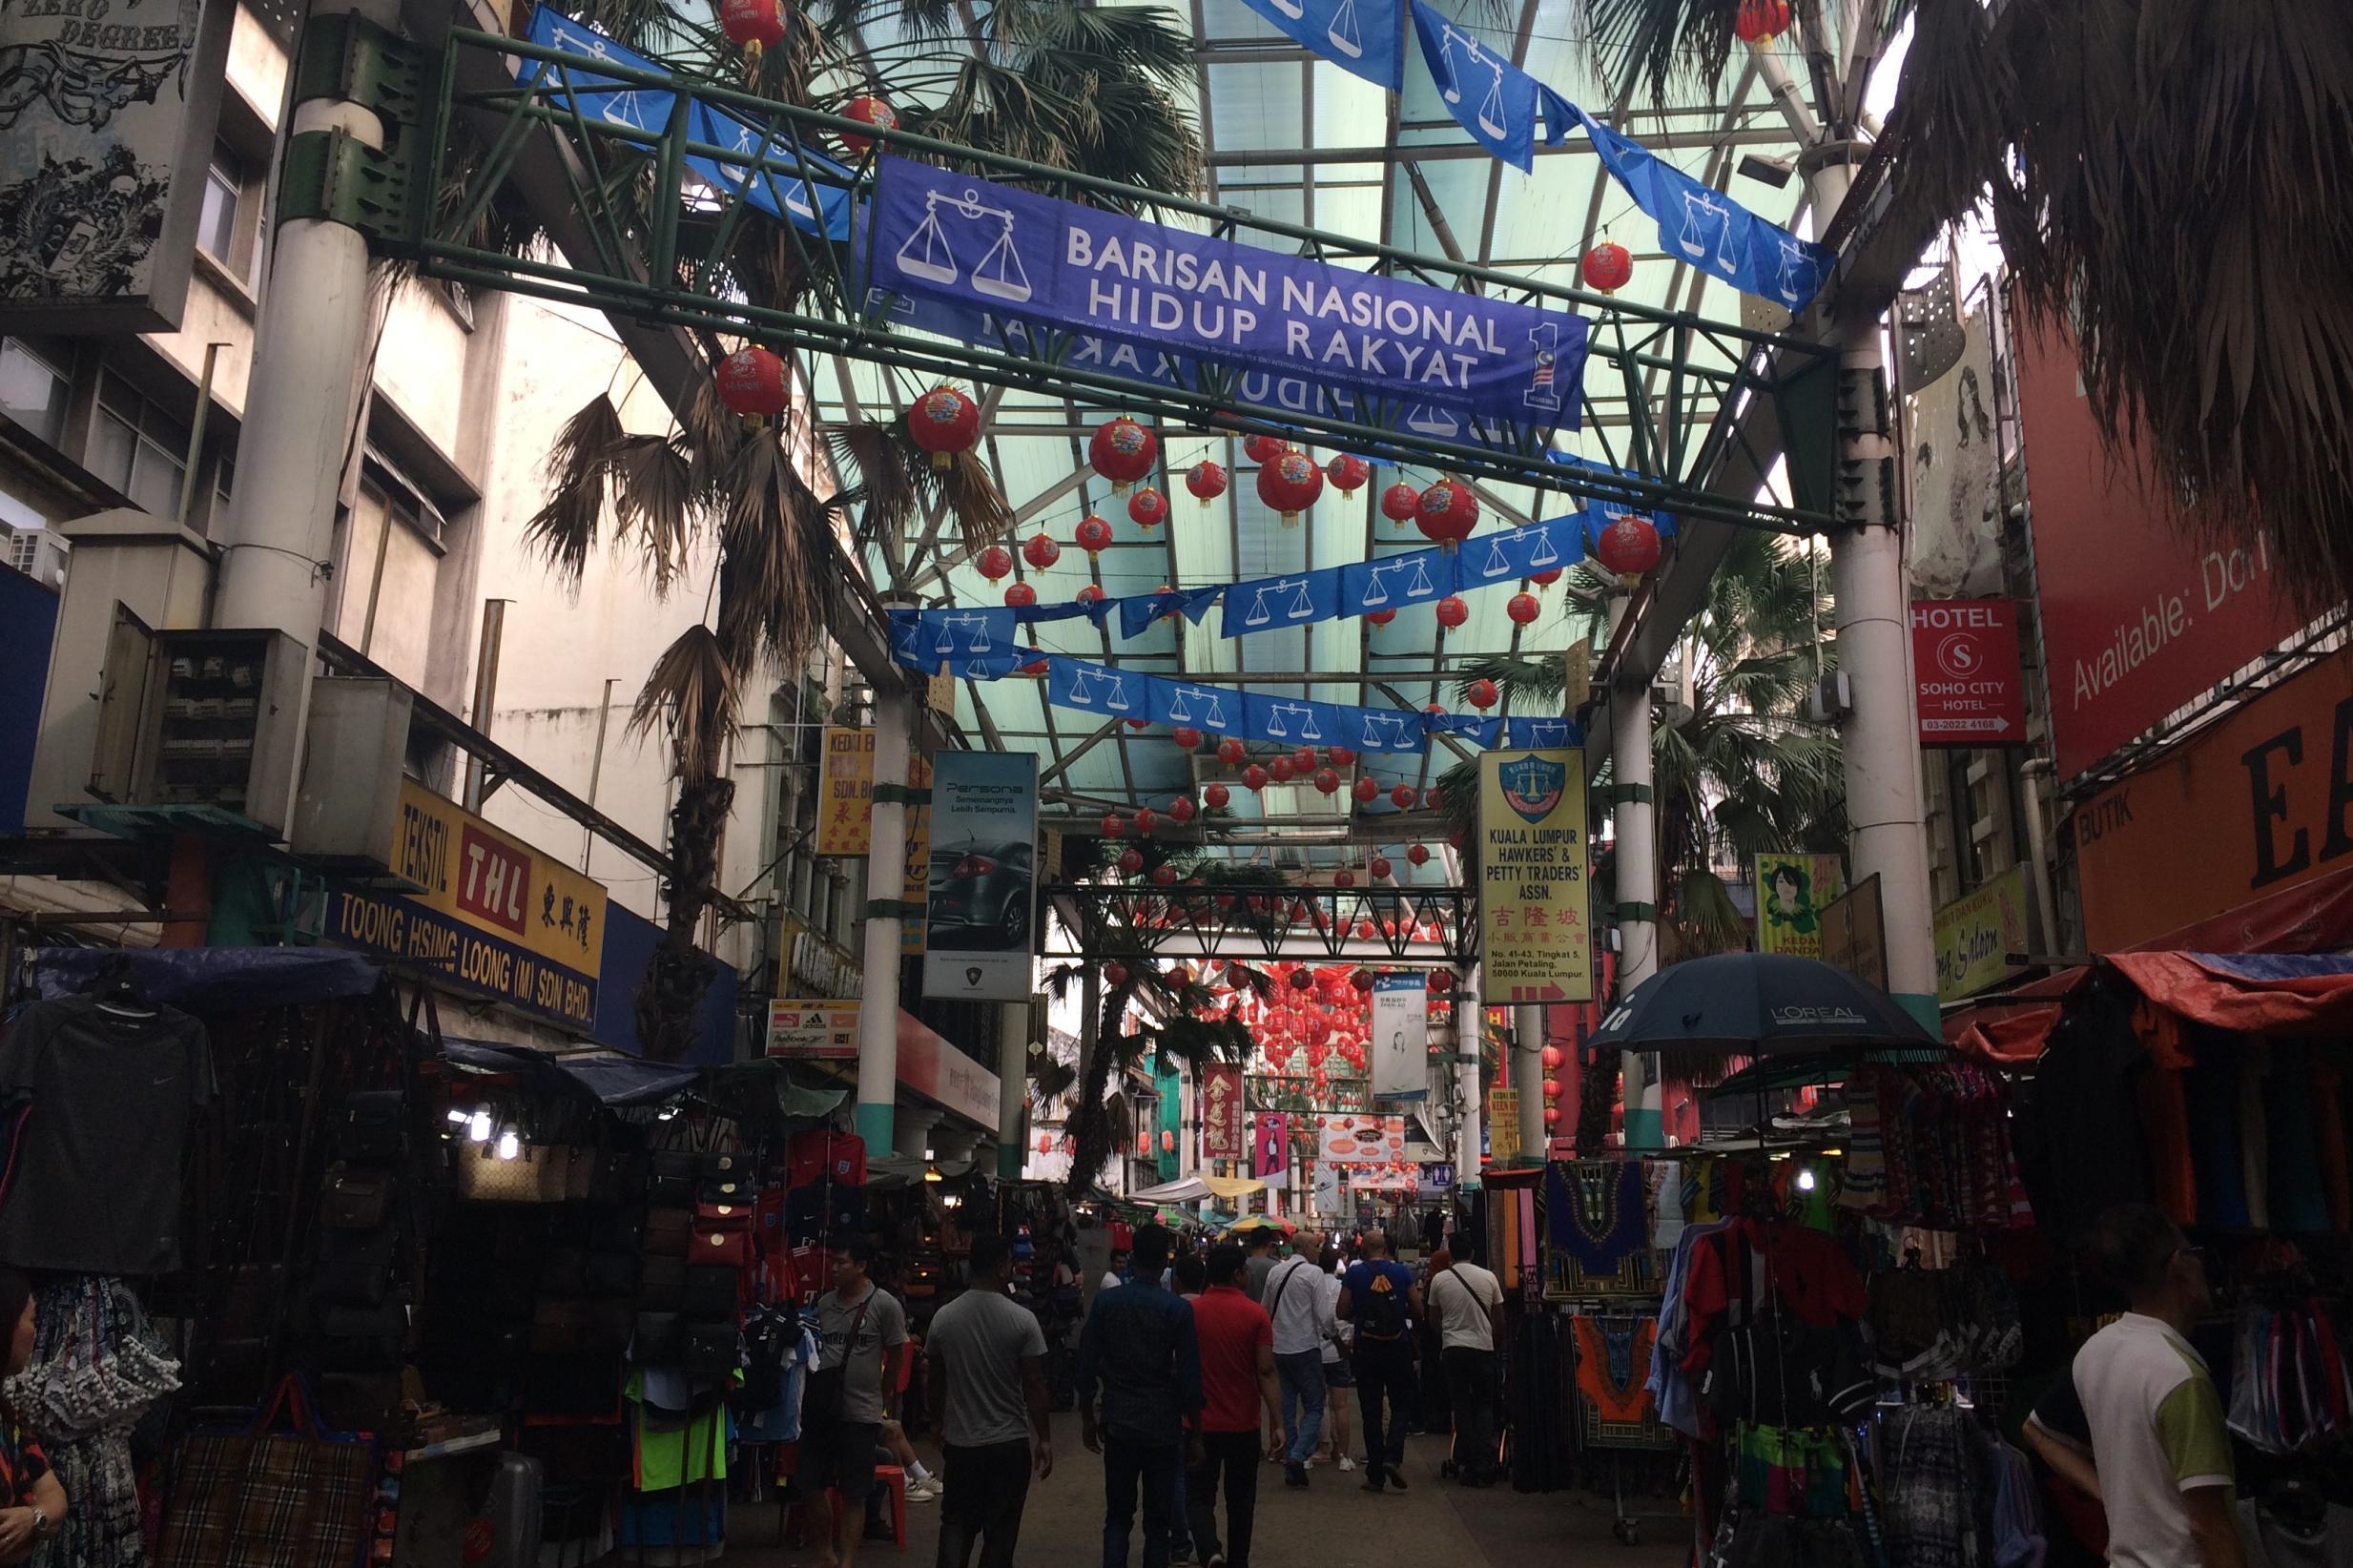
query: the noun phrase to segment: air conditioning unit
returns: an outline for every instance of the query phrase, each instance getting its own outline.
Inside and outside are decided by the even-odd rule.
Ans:
[[[1846,671],[1829,671],[1820,675],[1807,691],[1806,711],[1808,718],[1817,723],[1836,723],[1852,711],[1852,702],[1850,685]]]
[[[50,588],[62,589],[70,549],[62,539],[47,529],[10,529],[6,534],[7,561],[10,566]]]

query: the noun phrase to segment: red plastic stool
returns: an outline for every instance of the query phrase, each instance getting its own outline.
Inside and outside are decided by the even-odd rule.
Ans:
[[[907,1519],[906,1476],[901,1466],[877,1464],[875,1471],[876,1480],[888,1489],[895,1544],[902,1553],[907,1547]],[[829,1488],[827,1495],[834,1516],[838,1521],[845,1500],[836,1489]]]

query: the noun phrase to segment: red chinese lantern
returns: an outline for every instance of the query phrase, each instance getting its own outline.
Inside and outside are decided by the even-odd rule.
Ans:
[[[1476,498],[1469,485],[1449,480],[1440,480],[1421,493],[1414,515],[1417,528],[1428,538],[1442,545],[1456,543],[1470,536],[1479,520],[1479,508]]]
[[[1099,515],[1089,514],[1081,520],[1074,532],[1074,540],[1087,554],[1090,561],[1098,559],[1101,551],[1110,546],[1113,537],[1111,526]]]
[[[716,385],[722,402],[750,428],[757,429],[788,405],[784,363],[778,356],[760,346],[746,346],[727,356],[716,370]]]
[[[1310,508],[1323,492],[1324,473],[1305,453],[1287,449],[1259,468],[1255,488],[1261,501],[1279,513],[1283,526],[1296,526],[1300,514]]]
[[[1262,792],[1269,781],[1269,775],[1268,770],[1260,765],[1253,763],[1245,769],[1241,778],[1246,787],[1254,792]]]
[[[1168,506],[1166,497],[1155,487],[1146,485],[1133,492],[1128,499],[1127,511],[1132,521],[1142,527],[1148,529],[1158,526],[1167,518]]]
[[[1375,856],[1371,860],[1368,867],[1371,877],[1375,880],[1387,879],[1392,876],[1393,869],[1393,863],[1385,856]]]
[[[1303,992],[1312,990],[1315,983],[1314,976],[1311,971],[1304,966],[1293,971],[1289,978],[1289,983],[1293,990]]]
[[[1124,874],[1132,877],[1140,872],[1144,865],[1144,856],[1140,851],[1131,847],[1123,852],[1117,862],[1120,870]]]
[[[1352,889],[1355,882],[1354,873],[1351,869],[1343,868],[1334,873],[1333,883],[1335,888],[1343,890]]]
[[[975,568],[986,579],[992,582],[1001,580],[1013,570],[1013,556],[1002,545],[991,545],[981,550],[975,559]]]
[[[1548,1128],[1557,1126],[1561,1119],[1561,1109],[1556,1104],[1548,1104],[1543,1107],[1542,1114],[1543,1123]]]
[[[1735,33],[1744,43],[1754,46],[1765,43],[1789,28],[1792,10],[1787,0],[1743,0],[1735,18]]]
[[[1163,1129],[1160,1135],[1162,1152],[1168,1153],[1173,1152],[1176,1145],[1176,1136],[1173,1131]]]
[[[1543,1096],[1548,1100],[1557,1099],[1561,1091],[1561,1085],[1558,1080],[1548,1076],[1542,1080],[1541,1086]]]
[[[1135,831],[1141,836],[1147,836],[1153,833],[1159,824],[1159,815],[1148,807],[1141,807],[1134,813],[1131,820]]]
[[[1360,993],[1370,992],[1373,987],[1375,977],[1370,968],[1359,967],[1351,974],[1351,985]]]
[[[1416,792],[1413,786],[1400,782],[1391,790],[1390,796],[1393,805],[1401,810],[1410,809],[1414,805],[1416,798]]]
[[[1203,739],[1202,732],[1197,729],[1187,727],[1177,727],[1171,731],[1171,740],[1185,751],[1189,753],[1198,749]]]
[[[1019,673],[1033,678],[1042,678],[1047,673],[1049,666],[1045,660],[1042,658],[1029,661],[1020,667]]]
[[[744,51],[749,71],[756,75],[764,49],[781,43],[786,34],[785,21],[776,0],[721,0],[719,14],[722,31]]]
[[[1319,758],[1314,749],[1311,747],[1302,747],[1292,754],[1291,759],[1295,770],[1303,775],[1312,773],[1319,765]]]
[[[1075,596],[1076,602],[1084,604],[1099,602],[1104,598],[1104,589],[1099,585],[1091,583],[1083,587]]]
[[[1369,939],[1375,935],[1377,928],[1373,920],[1368,918],[1360,918],[1353,926],[1354,935],[1361,939]]]
[[[1435,810],[1442,809],[1445,797],[1442,788],[1434,786],[1424,791],[1423,803],[1427,809]]]
[[[1049,570],[1059,560],[1061,549],[1060,545],[1047,534],[1040,533],[1026,541],[1022,547],[1023,558],[1034,570]]]
[[[1225,469],[1214,461],[1203,460],[1188,470],[1186,482],[1187,489],[1206,507],[1215,499],[1225,493],[1228,485],[1228,479]]]
[[[1436,603],[1435,609],[1436,618],[1441,626],[1450,629],[1458,628],[1465,624],[1468,614],[1467,605],[1459,596],[1450,595]]]
[[[1449,972],[1442,970],[1434,970],[1428,975],[1427,989],[1433,993],[1449,993],[1453,987],[1453,976]]]
[[[1149,875],[1151,880],[1155,885],[1165,887],[1173,886],[1177,879],[1177,874],[1173,866],[1165,862],[1153,867]]]
[[[1333,487],[1345,495],[1352,495],[1366,483],[1370,476],[1370,464],[1353,454],[1342,453],[1335,456],[1327,466],[1326,472]]]
[[[1128,485],[1149,475],[1156,460],[1158,445],[1154,433],[1128,417],[1122,416],[1098,426],[1090,440],[1089,462],[1095,472],[1112,482],[1114,494],[1125,494]]]
[[[1125,833],[1126,826],[1123,819],[1115,814],[1106,814],[1100,823],[1102,836],[1107,838],[1119,838]]]
[[[1228,804],[1230,793],[1227,785],[1220,782],[1213,782],[1205,787],[1204,798],[1208,807],[1222,809]]]
[[[918,397],[909,413],[909,435],[917,445],[931,455],[931,465],[938,470],[951,467],[956,454],[970,450],[979,439],[980,417],[977,404],[959,388],[941,385]]]
[[[1253,463],[1262,464],[1271,461],[1286,449],[1285,444],[1278,438],[1269,434],[1256,433],[1245,436],[1242,448],[1247,458]]]
[[[1331,765],[1338,768],[1349,768],[1356,762],[1356,753],[1352,750],[1343,746],[1330,746],[1325,749],[1325,758]]]
[[[1006,607],[1019,609],[1033,607],[1038,601],[1037,591],[1031,585],[1024,583],[1016,583],[1009,586],[1004,592],[1003,600]]]
[[[1584,254],[1579,264],[1580,278],[1586,286],[1605,295],[1612,294],[1630,280],[1632,262],[1631,253],[1624,247],[1605,238]]]
[[[1278,783],[1287,783],[1293,777],[1297,770],[1292,758],[1287,755],[1275,757],[1269,770],[1271,777]]]
[[[1492,680],[1480,678],[1471,682],[1466,691],[1466,698],[1474,708],[1482,711],[1495,706],[1499,694],[1496,686]]]
[[[1393,609],[1382,609],[1367,612],[1365,617],[1373,626],[1385,627],[1395,619],[1396,611]]]
[[[1549,587],[1558,582],[1563,574],[1562,569],[1556,567],[1532,574],[1529,581],[1540,588]]]
[[[1401,525],[1415,518],[1420,501],[1420,492],[1410,485],[1401,482],[1389,486],[1383,493],[1380,505],[1383,515],[1393,522]]]
[[[1339,788],[1340,780],[1337,771],[1328,767],[1316,771],[1312,776],[1315,787],[1319,793],[1328,795],[1335,794]]]
[[[1183,824],[1191,821],[1196,815],[1197,809],[1190,795],[1179,794],[1171,798],[1167,807],[1167,815],[1172,822]]]
[[[870,95],[860,95],[851,99],[842,109],[843,117],[883,130],[896,130],[899,122],[894,109],[883,99]],[[853,133],[843,132],[838,138],[842,145],[855,155],[862,155],[873,143],[872,138]]]
[[[1408,847],[1407,856],[1408,862],[1417,867],[1427,864],[1431,856],[1428,848],[1424,845],[1417,843]]]
[[[1352,791],[1356,801],[1363,804],[1370,804],[1378,797],[1379,790],[1376,780],[1368,774],[1358,776]]]
[[[1053,1139],[1051,1133],[1042,1133],[1038,1140],[1038,1152],[1042,1155],[1051,1153],[1053,1148]]]
[[[1217,755],[1221,763],[1231,766],[1241,763],[1246,753],[1243,742],[1237,738],[1228,736],[1221,740],[1217,749]]]
[[[1558,1068],[1564,1059],[1563,1054],[1558,1047],[1547,1044],[1540,1049],[1540,1060],[1543,1067],[1548,1073]]]
[[[1594,554],[1604,567],[1622,578],[1638,578],[1659,565],[1661,546],[1657,529],[1648,518],[1631,514],[1619,517],[1600,532]]]
[[[1508,601],[1505,608],[1507,616],[1516,625],[1526,626],[1537,620],[1540,612],[1540,603],[1536,595],[1524,591],[1514,594]]]

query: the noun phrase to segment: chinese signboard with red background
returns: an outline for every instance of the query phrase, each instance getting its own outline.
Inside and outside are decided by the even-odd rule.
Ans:
[[[1200,1079],[1204,1158],[1211,1160],[1242,1160],[1250,1154],[1244,1136],[1244,1096],[1240,1066],[1228,1063],[1204,1066]]]

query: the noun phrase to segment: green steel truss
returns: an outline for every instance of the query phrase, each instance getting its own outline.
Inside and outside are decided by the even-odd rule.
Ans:
[[[1584,423],[1622,477],[1565,468],[1543,459],[1544,432],[1529,429],[1508,449],[1293,411],[1244,407],[1213,388],[1178,389],[1068,361],[1068,340],[968,345],[890,327],[880,304],[857,297],[856,245],[815,238],[692,175],[687,159],[741,155],[688,137],[688,103],[697,99],[756,126],[769,149],[749,169],[788,178],[819,172],[800,159],[825,136],[851,131],[900,155],[1066,198],[1132,210],[1146,199],[1135,188],[781,104],[705,79],[597,63],[591,80],[575,79],[580,57],[507,36],[453,29],[422,141],[429,166],[413,188],[441,193],[439,202],[413,201],[406,234],[385,244],[431,277],[599,308],[653,324],[742,336],[781,352],[841,355],[915,373],[1080,399],[1175,425],[1315,437],[1331,446],[1483,479],[1782,532],[1820,532],[1831,520],[1822,512],[1709,492],[1708,478],[1744,437],[1745,414],[1823,366],[1825,350],[1799,340],[1607,298],[1184,199],[1150,199],[1160,218],[1243,242],[1584,315],[1591,324],[1589,361],[1579,392]],[[509,254],[470,241],[532,137],[550,141],[593,255]],[[785,245],[806,287],[787,309],[747,298],[735,260],[755,247]],[[656,131],[597,117],[597,98],[641,87],[675,93],[670,123]],[[528,84],[515,82],[515,61],[546,63]],[[872,150],[855,171],[860,183],[872,179]],[[1747,451],[1759,472],[1774,454]]]

